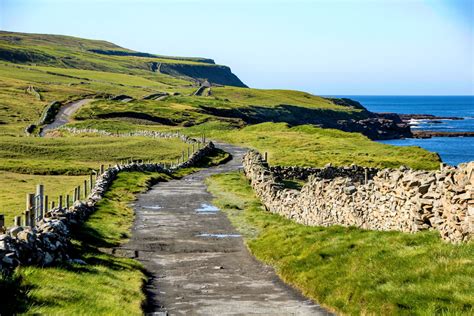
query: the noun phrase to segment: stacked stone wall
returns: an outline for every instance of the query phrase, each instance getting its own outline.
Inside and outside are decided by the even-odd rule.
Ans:
[[[272,171],[286,169],[270,168],[258,152],[250,151],[244,157],[244,171],[257,195],[270,212],[279,214],[302,224],[318,226],[328,226],[333,225],[354,226],[371,230],[413,232],[430,229],[439,231],[442,238],[453,243],[469,241],[472,237],[474,229],[474,162],[454,167],[445,166],[439,171],[418,171],[403,167],[396,169],[368,169],[359,167],[342,168],[329,167],[322,169],[313,169],[301,191],[285,188],[281,182],[282,172],[273,173]],[[365,173],[373,175],[366,178]]]

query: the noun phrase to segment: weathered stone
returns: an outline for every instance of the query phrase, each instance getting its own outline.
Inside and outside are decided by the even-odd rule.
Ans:
[[[268,211],[279,214],[302,224],[327,226],[336,224],[340,225],[361,227],[366,229],[385,230],[396,230],[410,232],[427,229],[437,229],[443,238],[451,242],[467,241],[472,238],[474,227],[474,219],[469,225],[466,221],[474,216],[474,204],[465,182],[466,167],[461,165],[457,168],[447,166],[438,172],[416,171],[410,169],[396,170],[384,169],[374,172],[372,179],[365,184],[365,170],[356,166],[339,168],[330,166],[322,169],[286,167],[270,167],[262,163],[262,158],[257,152],[251,151],[244,156],[244,171],[257,195],[262,201]],[[306,176],[308,180],[298,193],[276,184],[286,177],[300,179]]]

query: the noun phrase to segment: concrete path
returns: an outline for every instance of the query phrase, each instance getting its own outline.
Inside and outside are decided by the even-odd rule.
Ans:
[[[160,315],[328,315],[325,310],[308,300],[286,285],[277,277],[273,269],[260,263],[249,253],[237,231],[232,227],[225,214],[216,209],[212,204],[212,195],[206,191],[204,179],[213,174],[236,170],[241,166],[241,160],[244,150],[230,145],[217,145],[222,149],[229,152],[234,156],[233,160],[224,165],[206,169],[178,180],[157,184],[149,192],[139,195],[135,205],[136,217],[131,240],[120,251],[142,262],[150,274],[150,280],[146,288],[149,295],[149,303],[145,312]]]
[[[89,99],[83,99],[77,101],[71,102],[61,107],[53,122],[44,126],[39,136],[44,136],[47,131],[53,129],[57,128],[69,122],[71,117],[79,108],[93,100]]]

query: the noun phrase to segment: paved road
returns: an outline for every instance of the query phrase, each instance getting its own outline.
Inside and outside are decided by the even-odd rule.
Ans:
[[[53,122],[44,126],[40,136],[44,136],[47,131],[53,129],[57,128],[69,122],[72,115],[81,107],[93,100],[89,99],[80,99],[82,100],[75,101],[67,104],[61,107]]]
[[[145,312],[172,315],[328,315],[322,308],[303,297],[280,281],[273,270],[257,261],[249,253],[237,231],[232,227],[226,216],[212,205],[212,195],[206,191],[204,179],[211,175],[241,168],[241,158],[245,150],[222,144],[217,146],[231,153],[235,158],[227,164],[203,170],[178,180],[157,184],[149,191],[138,196],[135,206],[136,216],[131,241],[118,251],[142,261],[150,275],[150,281],[146,288],[150,299]]]

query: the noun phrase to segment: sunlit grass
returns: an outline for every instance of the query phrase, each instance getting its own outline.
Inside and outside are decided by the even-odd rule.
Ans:
[[[43,184],[45,192],[50,202],[54,201],[57,206],[59,195],[63,195],[65,200],[67,193],[72,199],[75,186],[79,186],[83,187],[84,180],[89,181],[89,177],[83,176],[52,176],[36,175],[22,174],[0,171],[0,214],[5,214],[5,222],[7,227],[13,225],[13,220],[14,216],[20,216],[26,208],[26,193],[35,193],[37,184]]]
[[[394,232],[380,232],[335,226],[326,228],[304,226],[265,211],[243,176],[236,173],[213,176],[208,182],[209,189],[216,197],[214,203],[228,214],[231,221],[245,237],[246,242],[251,252],[259,259],[273,266],[284,281],[298,288],[307,296],[339,313],[355,315],[365,314],[382,315],[404,314],[409,315],[431,315],[435,314],[466,315],[474,313],[474,244],[452,245],[441,240],[438,232],[424,232],[413,234]]]
[[[439,167],[439,159],[436,154],[417,147],[403,147],[386,145],[372,141],[359,133],[349,133],[331,129],[324,129],[306,125],[291,127],[283,123],[263,123],[239,129],[226,129],[226,125],[218,124],[212,124],[211,128],[206,128],[206,124],[188,129],[187,132],[193,135],[200,135],[204,130],[208,137],[259,150],[261,152],[268,152],[269,163],[277,165],[317,166],[321,167],[329,163],[341,166],[355,164],[366,166],[390,168],[405,165],[417,169],[435,169]]]
[[[175,162],[190,145],[183,142],[177,138],[166,139],[162,138],[134,137],[101,137],[97,135],[85,135],[80,136],[45,138],[33,137],[16,137],[0,136],[0,170],[10,171],[19,173],[42,174],[65,174],[70,175],[89,174],[91,169],[97,170],[101,164],[113,164],[130,159],[151,160],[157,162]]]

